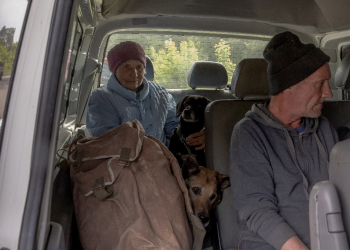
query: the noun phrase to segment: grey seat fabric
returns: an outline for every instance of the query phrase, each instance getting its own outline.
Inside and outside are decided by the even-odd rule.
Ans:
[[[235,98],[231,93],[229,90],[209,90],[203,89],[199,90],[187,89],[168,89],[168,92],[171,93],[174,98],[176,103],[178,103],[184,96],[191,95],[200,95],[206,97],[212,101],[226,99],[235,99]]]
[[[188,84],[192,89],[196,89],[198,87],[208,87],[216,89],[221,89],[225,88],[228,82],[228,77],[226,69],[223,64],[217,62],[205,61],[198,61],[193,63],[189,71],[188,76]]]
[[[173,96],[177,104],[182,97],[189,95],[199,95],[204,96],[208,98],[212,101],[222,99],[235,99],[232,94],[228,89],[224,89],[227,85],[228,81],[228,77],[227,72],[224,66],[220,63],[208,61],[198,61],[193,63],[189,71],[188,78],[188,84],[191,89],[170,89],[168,90]],[[197,89],[199,88],[206,88],[204,89]]]
[[[152,81],[154,81],[154,68],[153,64],[151,60],[147,55],[146,57],[146,72],[144,76],[147,80]]]
[[[212,102],[207,106],[205,116],[206,138],[206,155],[207,167],[223,174],[229,174],[229,150],[232,130],[237,122],[242,119],[248,110],[250,110],[252,105],[268,99],[267,65],[263,59],[244,59],[237,66],[232,79],[231,86],[232,93],[241,100],[220,100]],[[231,189],[225,189],[222,202],[215,212],[220,244],[220,249],[238,249],[239,239],[237,223],[237,214],[233,203]]]
[[[269,94],[269,85],[267,73],[267,62],[263,59],[245,59],[240,62],[237,66],[233,75],[231,82],[231,88],[232,94],[236,97],[241,100],[247,100],[251,99],[253,100],[266,99]]]
[[[246,113],[256,101],[224,100],[218,100],[211,103],[207,106],[205,116],[206,138],[206,157],[207,167],[216,171],[222,174],[229,174],[229,150],[231,135],[234,126],[239,120],[243,118]],[[231,189],[229,188],[224,191],[222,202],[215,211],[219,236],[219,240],[221,249],[237,249],[239,243],[237,222],[237,214],[233,203]]]

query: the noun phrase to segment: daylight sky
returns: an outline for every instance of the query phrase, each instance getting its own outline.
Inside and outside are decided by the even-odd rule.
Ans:
[[[15,34],[14,37],[14,42],[18,42],[19,36],[20,34],[27,5],[27,0],[0,0],[0,29],[4,26],[6,26],[6,28],[16,28]]]

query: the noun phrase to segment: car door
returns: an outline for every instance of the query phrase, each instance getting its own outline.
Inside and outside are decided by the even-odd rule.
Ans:
[[[73,1],[53,0],[34,0],[28,2],[22,30],[14,63],[5,108],[1,134],[0,181],[0,248],[13,249],[44,249],[46,245],[51,243],[49,239],[55,237],[53,227],[49,222],[50,192],[53,167],[47,167],[53,165],[56,145],[56,136],[59,125],[60,116],[59,109],[64,88],[59,86],[62,61],[68,58],[68,50],[65,51],[66,42],[72,10],[76,8]]]

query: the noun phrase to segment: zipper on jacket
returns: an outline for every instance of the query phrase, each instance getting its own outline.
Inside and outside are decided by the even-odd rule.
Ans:
[[[302,132],[300,135],[299,133],[299,144],[301,153],[305,159],[306,163],[306,173],[304,173],[308,175],[309,173],[309,163],[305,153],[304,152],[302,146],[302,134],[303,136]]]

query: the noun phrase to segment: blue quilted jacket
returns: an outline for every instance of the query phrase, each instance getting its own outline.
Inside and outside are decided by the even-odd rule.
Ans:
[[[87,128],[91,136],[99,136],[112,129],[126,122],[135,120],[136,119],[140,121],[147,135],[151,135],[157,138],[168,147],[169,141],[167,138],[171,137],[174,129],[178,124],[178,118],[175,116],[176,112],[176,104],[171,94],[162,86],[150,81],[143,79],[143,89],[137,93],[123,88],[113,74],[106,85],[95,90],[90,97],[87,110],[86,123]]]

